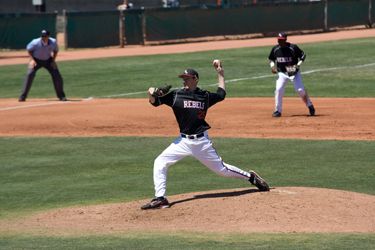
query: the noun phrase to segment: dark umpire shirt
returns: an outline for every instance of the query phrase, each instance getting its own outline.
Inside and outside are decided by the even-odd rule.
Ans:
[[[174,90],[170,92],[166,95],[162,97],[156,97],[155,103],[151,104],[154,106],[158,106],[162,104],[166,104],[172,108],[174,113],[180,129],[180,133],[190,135],[202,133],[210,128],[209,124],[205,120],[206,115],[208,108],[221,101],[224,100],[226,94],[225,90],[219,87],[216,93],[211,93],[208,91],[197,88],[193,91],[182,88],[183,89]]]
[[[272,48],[268,58],[270,60],[277,63],[277,70],[280,72],[287,73],[287,67],[295,65],[299,62],[297,61],[300,60],[304,61],[306,57],[305,53],[300,49],[297,45],[289,43],[286,43],[286,46],[282,47],[279,45],[277,45]]]

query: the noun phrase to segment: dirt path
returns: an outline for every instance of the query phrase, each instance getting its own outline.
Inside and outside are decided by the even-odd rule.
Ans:
[[[274,138],[332,139],[347,140],[375,140],[375,113],[373,109],[375,102],[375,98],[315,98],[314,102],[317,112],[315,117],[308,116],[308,111],[299,98],[285,98],[284,102],[285,106],[282,119],[276,119],[271,117],[273,106],[273,98],[230,98],[213,107],[206,119],[212,127],[209,134],[213,137]],[[162,106],[157,109],[150,105],[146,99],[96,99],[92,100],[63,102],[31,99],[24,103],[20,103],[13,99],[0,99],[0,136],[174,136],[178,135],[177,125],[173,114],[168,107]]]
[[[273,232],[293,233],[298,232],[326,232],[375,233],[375,196],[344,191],[316,188],[284,187],[274,189],[269,192],[262,193],[254,189],[220,190],[179,195],[169,197],[172,207],[164,209],[143,211],[140,208],[147,200],[123,203],[58,209],[41,213],[22,219],[0,221],[0,231],[9,233],[20,232],[44,235],[58,235],[117,234],[129,231],[148,232],[175,232],[232,233]]]
[[[123,48],[108,48],[77,50],[73,50],[61,51],[58,57],[58,61],[90,59],[106,57],[134,56],[139,55],[150,55],[161,54],[180,53],[202,51],[227,49],[249,47],[270,46],[276,43],[275,38],[253,38],[255,39],[235,40],[229,40],[209,42],[178,44],[154,46],[130,46]],[[351,30],[323,33],[291,36],[287,39],[291,42],[299,44],[326,41],[339,40],[351,38],[375,37],[375,29],[362,29],[358,30]],[[0,52],[0,65],[27,64],[28,58],[26,51],[20,51],[16,52]]]

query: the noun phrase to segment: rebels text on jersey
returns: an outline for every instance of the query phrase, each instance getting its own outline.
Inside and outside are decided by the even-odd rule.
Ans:
[[[287,67],[290,66],[296,65],[300,59],[301,60],[304,61],[306,57],[305,53],[300,49],[297,45],[289,43],[286,43],[286,46],[281,47],[280,45],[277,45],[272,48],[270,53],[268,59],[276,63],[277,63],[277,70],[280,72],[286,73],[287,71]]]
[[[173,110],[180,129],[180,133],[188,134],[189,135],[202,133],[210,128],[209,124],[205,120],[206,115],[208,108],[221,101],[224,100],[226,93],[224,89],[218,88],[216,93],[211,93],[208,91],[197,88],[193,91],[182,88],[182,89],[175,90],[170,92],[166,95],[162,97],[156,97],[155,103],[151,104],[154,106],[158,106],[164,104],[170,106]]]

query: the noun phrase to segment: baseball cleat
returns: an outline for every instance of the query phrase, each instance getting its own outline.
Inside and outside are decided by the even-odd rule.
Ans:
[[[309,105],[311,106],[308,106],[309,112],[311,116],[314,116],[315,114],[315,109],[313,105]]]
[[[252,171],[250,171],[250,175],[249,182],[254,185],[260,190],[258,191],[270,191],[269,185],[268,185],[266,181],[259,176],[256,172]]]
[[[276,112],[273,112],[272,116],[275,117],[281,117],[281,113],[278,111],[274,111]]]
[[[142,210],[151,209],[169,208],[170,206],[170,205],[167,199],[163,197],[157,197],[153,199],[148,203],[146,204],[141,207]]]

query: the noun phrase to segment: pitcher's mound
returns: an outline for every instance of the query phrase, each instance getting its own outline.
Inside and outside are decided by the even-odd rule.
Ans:
[[[270,192],[259,192],[255,189],[219,190],[171,196],[168,198],[172,206],[170,208],[154,210],[141,210],[139,207],[150,200],[122,203],[59,209],[38,214],[28,218],[20,219],[16,221],[0,222],[2,228],[6,227],[12,231],[30,231],[34,233],[53,234],[105,234],[129,231],[156,232],[164,231],[175,232],[183,231],[204,232],[244,233],[255,232],[375,232],[375,196],[351,192],[318,188],[290,187],[273,188]]]

